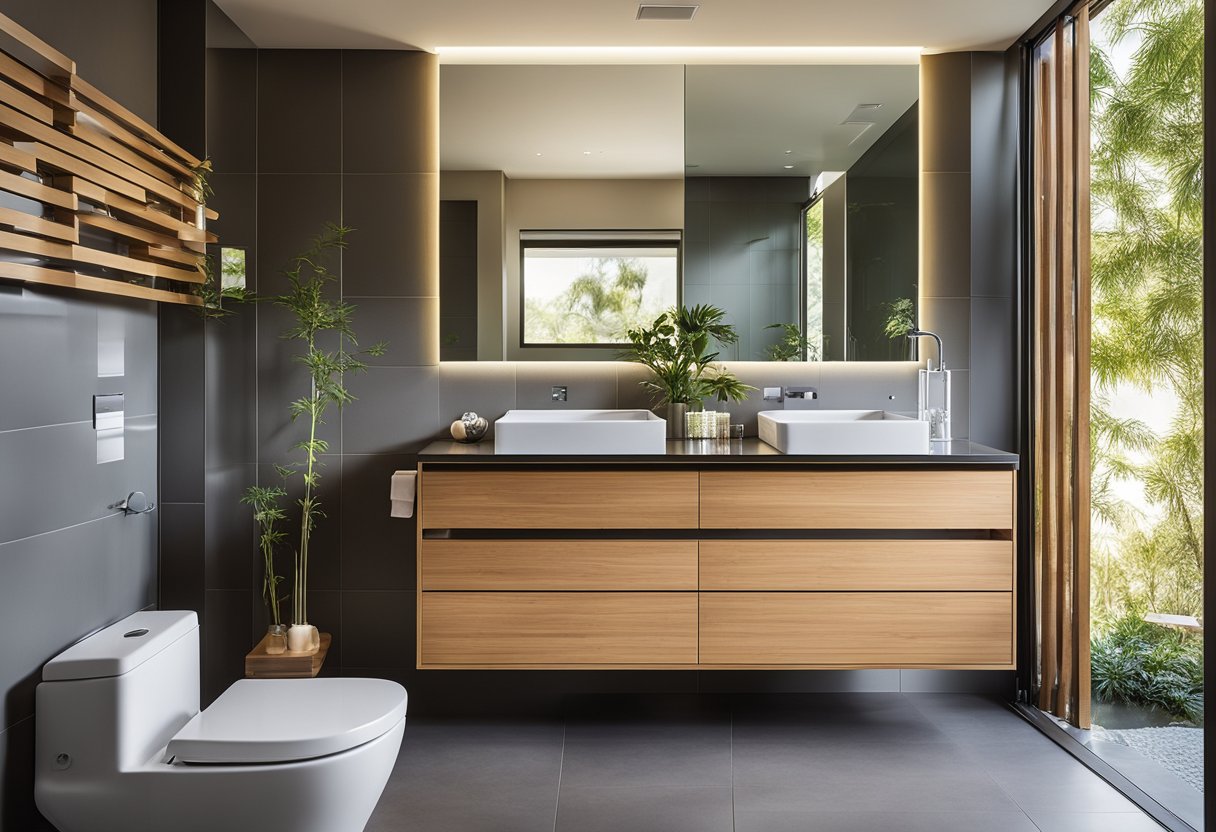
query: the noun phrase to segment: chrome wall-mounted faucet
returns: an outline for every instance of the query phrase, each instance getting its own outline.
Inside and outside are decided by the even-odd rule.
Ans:
[[[763,391],[765,401],[775,401],[783,404],[783,409],[808,409],[816,406],[811,403],[818,398],[817,388],[809,386],[788,386],[786,387],[766,387]]]

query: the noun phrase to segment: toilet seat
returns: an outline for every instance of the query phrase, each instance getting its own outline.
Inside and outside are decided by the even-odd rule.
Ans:
[[[193,717],[168,743],[167,754],[182,763],[239,765],[279,763],[323,757],[356,747],[386,734],[405,717],[407,700],[405,689],[393,682],[377,679],[324,678],[320,679],[242,680],[235,682],[209,707]]]

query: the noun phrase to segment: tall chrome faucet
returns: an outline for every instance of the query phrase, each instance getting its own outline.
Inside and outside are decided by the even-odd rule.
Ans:
[[[938,370],[945,370],[946,366],[944,360],[944,352],[941,338],[936,334],[930,331],[918,329],[914,329],[907,333],[908,339],[915,339],[923,337],[930,337],[935,340],[938,351]],[[930,364],[928,369],[933,369]]]

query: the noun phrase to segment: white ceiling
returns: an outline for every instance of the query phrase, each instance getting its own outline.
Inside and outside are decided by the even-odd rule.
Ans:
[[[973,49],[1005,49],[1050,6],[1049,0],[875,0],[862,3],[837,0],[704,0],[692,22],[636,21],[637,0],[322,0],[217,0],[219,6],[262,48],[416,48],[431,51],[447,46],[752,46],[916,46],[931,52]]]
[[[465,66],[442,66],[440,102],[441,170],[503,170],[510,178],[680,178],[684,169],[684,74],[682,66]]]

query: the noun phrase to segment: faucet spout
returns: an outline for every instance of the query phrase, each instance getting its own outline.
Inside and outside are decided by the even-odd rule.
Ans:
[[[938,351],[938,370],[945,370],[946,366],[944,360],[944,351],[941,338],[935,333],[925,330],[915,329],[907,333],[908,339],[913,339],[923,337],[930,337],[935,340]],[[933,369],[930,364],[929,369]]]

